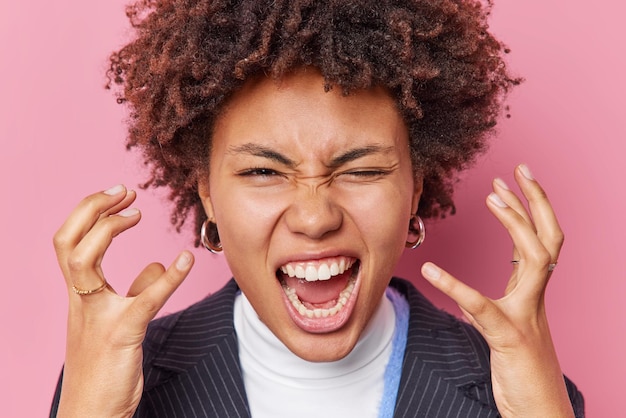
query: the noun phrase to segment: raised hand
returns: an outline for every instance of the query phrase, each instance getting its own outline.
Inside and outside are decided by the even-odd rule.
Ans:
[[[142,344],[148,324],[187,275],[193,263],[192,254],[186,251],[182,252],[167,270],[160,263],[149,264],[134,281],[126,297],[118,295],[107,282],[100,264],[114,237],[137,224],[141,216],[138,210],[129,208],[137,196],[122,186],[116,186],[108,190],[88,196],[76,208],[55,235],[54,244],[59,264],[64,275],[69,297],[68,327],[65,365],[58,417],[122,417],[132,416],[140,400],[143,387],[142,360]]]
[[[556,265],[563,240],[563,234],[545,193],[524,164],[515,169],[515,179],[528,203],[530,214],[520,200],[500,178],[493,181],[493,191],[487,199],[487,207],[508,231],[514,244],[513,257],[513,271],[503,297],[497,300],[489,299],[432,263],[425,263],[421,272],[428,281],[455,301],[469,321],[483,335],[491,350],[491,368],[494,396],[500,412],[504,417],[574,417],[551,337],[545,310],[544,299],[546,287]]]

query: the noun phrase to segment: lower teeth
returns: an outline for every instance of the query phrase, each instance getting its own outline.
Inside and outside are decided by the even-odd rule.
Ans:
[[[345,289],[341,291],[335,305],[331,308],[319,309],[321,308],[309,309],[299,300],[295,290],[290,288],[285,284],[282,285],[284,291],[292,305],[299,313],[301,315],[310,318],[321,318],[336,315],[346,304],[355,286],[356,279],[350,278]]]

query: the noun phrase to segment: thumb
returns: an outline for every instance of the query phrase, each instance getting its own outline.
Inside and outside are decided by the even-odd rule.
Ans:
[[[188,251],[183,251],[171,265],[160,275],[143,289],[141,293],[137,294],[136,298],[133,303],[135,314],[137,315],[140,322],[147,326],[148,322],[154,318],[158,312],[173,293],[177,289],[187,276],[193,264],[194,259],[192,254]],[[138,279],[140,282],[147,283],[150,279],[143,279],[141,275]],[[153,277],[149,275],[145,277]]]
[[[142,271],[133,282],[130,288],[127,293],[127,297],[134,297],[138,295],[157,280],[165,271],[165,269],[163,265],[159,263],[151,263],[142,270]]]

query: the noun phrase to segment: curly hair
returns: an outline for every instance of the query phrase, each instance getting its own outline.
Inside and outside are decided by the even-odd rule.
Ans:
[[[265,75],[278,79],[299,67],[314,66],[323,74],[326,89],[339,88],[343,94],[373,86],[385,87],[395,100],[408,128],[414,170],[424,177],[424,186],[418,213],[424,218],[444,216],[455,211],[452,194],[458,172],[468,167],[484,149],[502,108],[502,99],[511,86],[520,82],[509,75],[502,56],[509,51],[488,30],[487,18],[493,4],[474,0],[141,0],[126,8],[136,35],[132,41],[111,56],[107,88],[118,84],[118,101],[130,106],[128,148],[139,147],[151,174],[144,187],[169,187],[169,198],[174,204],[171,221],[179,231],[192,211],[197,230],[206,217],[197,192],[198,179],[208,174],[212,127],[228,99],[251,77]]]

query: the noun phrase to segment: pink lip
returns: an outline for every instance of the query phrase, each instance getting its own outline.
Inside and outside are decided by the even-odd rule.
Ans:
[[[302,330],[311,333],[329,333],[337,330],[344,326],[350,318],[355,308],[358,295],[361,283],[361,268],[360,265],[354,288],[347,302],[341,310],[332,316],[317,318],[309,318],[300,314],[292,304],[283,290],[281,291],[283,302],[292,321]],[[304,260],[311,260],[310,257]],[[290,261],[295,262],[292,258]]]

